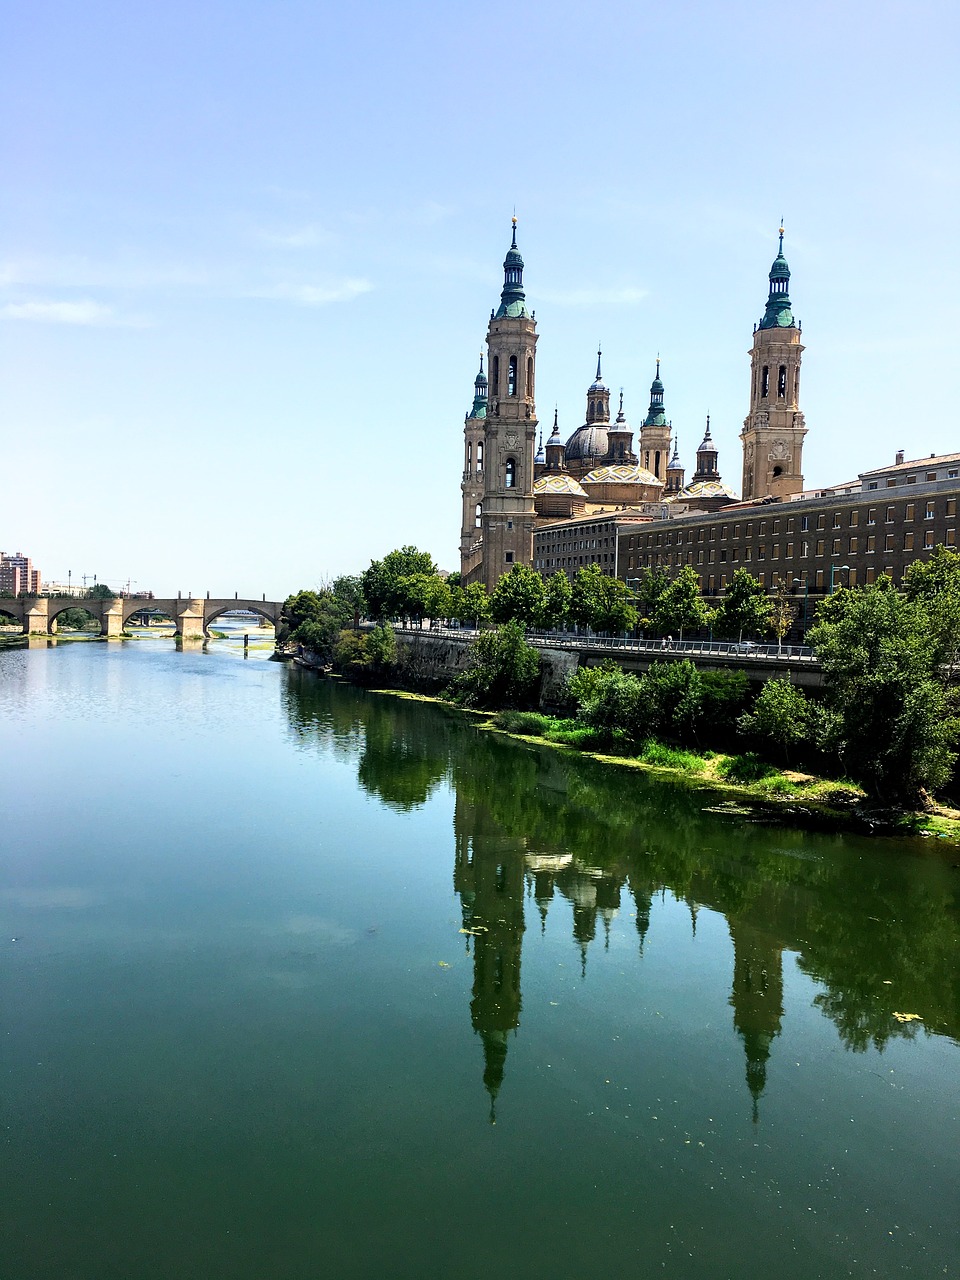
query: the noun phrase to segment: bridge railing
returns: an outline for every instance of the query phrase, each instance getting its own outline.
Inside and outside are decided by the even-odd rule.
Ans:
[[[539,647],[600,650],[654,655],[659,654],[710,657],[725,657],[746,661],[763,662],[778,661],[816,664],[817,659],[812,649],[805,645],[781,645],[761,644],[748,641],[673,640],[597,635],[587,630],[579,632],[538,629],[528,629],[526,635],[528,642]],[[480,633],[474,628],[431,625],[429,633],[472,639]],[[396,631],[416,634],[419,629],[415,626],[404,627],[400,624],[394,624]]]

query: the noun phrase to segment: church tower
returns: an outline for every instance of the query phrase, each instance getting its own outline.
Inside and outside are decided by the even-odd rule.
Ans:
[[[666,481],[664,493],[664,498],[677,495],[684,487],[685,470],[680,459],[678,440],[674,439],[673,455],[666,467]]]
[[[499,310],[491,314],[487,337],[489,386],[485,428],[484,485],[481,516],[482,538],[482,582],[491,592],[500,576],[516,563],[532,565],[535,511],[533,497],[535,444],[537,421],[534,401],[536,329],[535,319],[526,304],[522,276],[524,263],[516,242],[516,218],[513,219],[513,241],[504,261],[504,283]]]
[[[789,294],[790,271],[783,253],[783,229],[781,225],[779,251],[769,274],[770,290],[764,315],[754,333],[751,355],[751,389],[750,410],[741,433],[743,448],[742,499],[749,500],[770,496],[784,498],[803,491],[802,448],[806,431],[803,414],[799,410],[799,376],[802,351],[800,328],[793,316]]]
[[[658,356],[656,363],[656,374],[651,386],[651,395],[649,409],[640,431],[640,461],[642,466],[659,480],[664,481],[666,477],[666,469],[670,454],[671,427],[666,418],[664,406],[664,387],[660,377],[660,360]]]
[[[488,394],[488,381],[484,372],[483,357],[481,353],[479,370],[474,384],[475,390],[472,408],[465,418],[464,429],[464,467],[461,486],[462,492],[462,519],[460,547],[462,580],[467,581],[472,573],[475,578],[480,559],[481,516],[484,486],[483,463]]]

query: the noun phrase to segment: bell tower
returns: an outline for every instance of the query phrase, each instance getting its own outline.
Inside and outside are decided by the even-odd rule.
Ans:
[[[516,221],[514,217],[512,243],[504,261],[504,282],[499,309],[491,315],[487,335],[489,388],[485,426],[484,488],[481,517],[482,539],[482,581],[491,592],[500,576],[516,563],[532,565],[535,512],[533,495],[535,444],[537,421],[534,399],[535,375],[536,322],[526,303],[522,277],[524,263],[516,243]]]
[[[481,516],[484,485],[484,454],[488,391],[488,380],[484,371],[484,359],[481,353],[479,371],[475,379],[473,404],[464,421],[464,466],[461,485],[462,495],[462,520],[460,545],[461,559],[461,577],[463,582],[474,580],[480,561]]]
[[[658,479],[664,481],[666,477],[666,470],[670,455],[671,427],[667,420],[664,405],[664,387],[660,377],[660,356],[657,356],[655,377],[651,385],[649,410],[640,430],[640,444],[639,449],[641,465]]]
[[[806,431],[803,414],[799,409],[799,377],[802,351],[801,330],[793,316],[789,294],[790,271],[783,253],[784,230],[781,225],[779,252],[772,265],[769,276],[770,290],[764,315],[755,330],[751,358],[751,385],[750,408],[741,433],[743,448],[742,499],[747,500],[770,496],[784,498],[803,491],[802,448]]]

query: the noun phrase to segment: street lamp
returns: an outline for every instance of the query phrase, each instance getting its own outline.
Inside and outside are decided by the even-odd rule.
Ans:
[[[834,592],[834,588],[835,574],[837,571],[850,573],[850,565],[844,565],[838,566],[831,563],[829,593],[831,596]]]
[[[809,591],[808,584],[800,579],[794,579],[792,583],[793,588],[802,587],[804,591],[803,614],[802,622],[804,639],[806,635],[808,612],[808,603]]]

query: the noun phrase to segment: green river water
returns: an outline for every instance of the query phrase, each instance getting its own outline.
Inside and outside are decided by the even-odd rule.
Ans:
[[[717,812],[705,793],[484,732],[448,709],[337,686],[224,640],[199,653],[159,640],[32,647],[0,653],[0,1280],[307,1280],[314,1277],[562,1280],[595,1276],[810,1280],[814,1277],[960,1276],[960,852],[945,842],[814,834]]]

